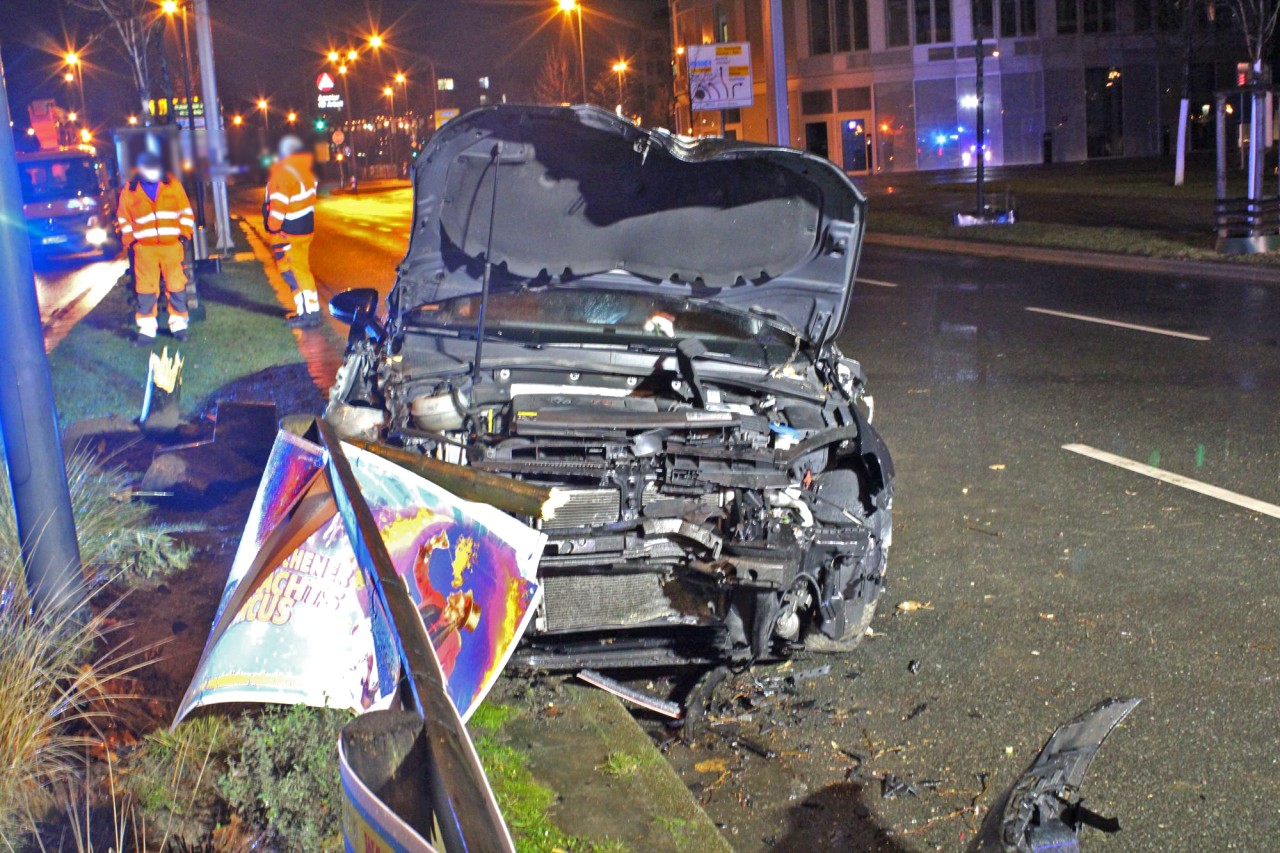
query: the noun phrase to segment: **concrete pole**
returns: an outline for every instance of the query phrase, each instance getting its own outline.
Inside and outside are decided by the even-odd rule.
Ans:
[[[57,614],[70,606],[82,584],[81,565],[48,362],[45,349],[23,207],[7,91],[0,66],[0,327],[6,331],[0,337],[0,429],[28,588],[36,610]]]
[[[206,134],[217,240],[216,249],[220,252],[233,250],[226,180],[227,158],[225,133],[222,125],[216,78],[208,0],[194,0],[195,29],[203,97],[205,104]]]

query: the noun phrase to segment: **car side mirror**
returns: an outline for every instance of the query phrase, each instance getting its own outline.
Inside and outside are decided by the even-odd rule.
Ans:
[[[329,303],[329,309],[332,316],[339,321],[348,325],[354,325],[359,321],[363,323],[371,319],[376,319],[379,296],[378,292],[372,288],[357,288],[344,291],[334,296]]]

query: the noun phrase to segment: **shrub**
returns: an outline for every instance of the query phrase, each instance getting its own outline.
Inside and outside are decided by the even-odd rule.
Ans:
[[[309,853],[343,849],[341,830],[342,799],[337,747],[341,727],[352,717],[348,712],[297,705],[286,707],[270,707],[257,715],[245,715],[235,725],[240,750],[230,758],[228,771],[217,781],[218,789],[232,807],[249,822],[267,831],[272,844],[276,849]]]
[[[196,846],[209,841],[213,829],[227,818],[227,807],[217,792],[217,780],[228,768],[228,756],[239,747],[233,726],[220,717],[203,717],[184,722],[174,730],[157,730],[147,735],[140,749],[130,756],[123,777],[123,786],[131,796],[135,811],[153,835],[158,834],[173,846]]]

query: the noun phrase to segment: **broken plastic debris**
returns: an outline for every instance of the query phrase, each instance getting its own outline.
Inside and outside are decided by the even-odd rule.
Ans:
[[[721,758],[715,759],[709,759],[698,762],[694,765],[695,772],[706,774],[720,774],[728,772],[727,762]]]
[[[585,669],[578,673],[579,678],[624,700],[674,719],[681,719],[682,713],[679,703],[652,696],[640,690],[626,686],[593,670]]]
[[[896,605],[896,611],[899,613],[906,613],[924,610],[934,610],[933,606],[931,602],[921,602],[914,600],[905,600]]]
[[[1002,471],[1006,469],[1006,465],[1003,463],[996,463],[988,466],[990,470],[997,471]]]

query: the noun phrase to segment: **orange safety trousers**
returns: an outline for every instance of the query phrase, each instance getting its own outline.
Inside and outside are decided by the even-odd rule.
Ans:
[[[289,286],[294,298],[297,314],[304,314],[319,311],[319,303],[315,279],[310,268],[309,253],[314,234],[294,235],[277,232],[272,235],[271,251],[278,271],[282,278]]]
[[[137,302],[135,318],[142,334],[152,336],[156,335],[158,304],[161,280],[163,279],[168,298],[169,329],[174,332],[185,330],[189,323],[186,292],[187,280],[183,266],[185,248],[179,241],[161,245],[148,245],[140,242],[133,245],[133,264]]]

